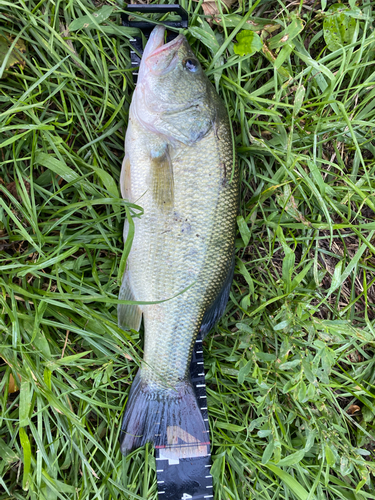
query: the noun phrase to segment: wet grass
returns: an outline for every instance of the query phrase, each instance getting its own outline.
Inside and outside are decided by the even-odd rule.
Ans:
[[[241,213],[238,222],[236,275],[226,313],[204,344],[216,499],[362,500],[373,497],[375,433],[375,305],[375,181],[374,142],[375,122],[374,3],[363,3],[351,42],[332,52],[325,45],[320,3],[260,2],[251,15],[282,27],[268,35],[260,33],[266,41],[291,25],[297,16],[304,28],[292,37],[287,48],[274,41],[271,49],[248,57],[234,54],[232,40],[241,20],[228,17],[212,26],[214,39],[199,3],[181,1],[191,15],[190,43],[228,106],[242,175]],[[122,228],[126,214],[137,214],[142,210],[119,198],[118,184],[132,85],[129,51],[131,32],[119,27],[119,4],[100,25],[69,31],[72,20],[85,25],[96,8],[87,1],[2,2],[0,35],[19,36],[26,43],[25,66],[11,66],[0,81],[0,413],[0,499],[157,499],[155,464],[150,447],[134,452],[130,458],[122,458],[118,445],[120,418],[141,351],[141,336],[117,328],[116,305],[120,277],[124,268]],[[236,14],[245,15],[250,5],[244,1]]]

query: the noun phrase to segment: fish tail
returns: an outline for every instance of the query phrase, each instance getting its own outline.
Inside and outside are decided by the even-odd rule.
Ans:
[[[180,381],[176,388],[157,388],[142,380],[141,370],[139,370],[132,385],[123,418],[120,439],[121,453],[125,455],[149,442],[154,444],[156,448],[163,448],[164,456],[170,459],[197,456],[206,456],[209,451],[209,438],[193,386],[189,380]]]

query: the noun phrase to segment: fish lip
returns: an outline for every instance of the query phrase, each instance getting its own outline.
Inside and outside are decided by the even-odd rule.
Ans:
[[[156,56],[154,55],[158,55],[167,50],[173,49],[177,49],[181,46],[185,39],[184,35],[181,34],[169,42],[165,44],[164,43],[158,47],[151,53],[147,57],[146,61],[150,58]]]

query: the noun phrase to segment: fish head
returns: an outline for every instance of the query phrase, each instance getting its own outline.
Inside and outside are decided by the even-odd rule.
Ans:
[[[165,135],[171,139],[178,140],[187,144],[191,144],[204,137],[212,127],[215,117],[215,109],[216,94],[185,37],[181,34],[168,43],[164,43],[165,27],[157,26],[153,31],[145,48],[139,71],[136,96],[136,105],[138,117],[142,123],[154,132]]]

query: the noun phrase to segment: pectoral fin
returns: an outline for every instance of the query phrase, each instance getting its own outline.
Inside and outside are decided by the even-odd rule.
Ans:
[[[151,152],[151,186],[153,197],[159,207],[164,208],[170,207],[173,203],[174,197],[173,167],[169,152],[168,145],[160,152]]]
[[[118,324],[121,328],[126,329],[132,329],[138,331],[140,327],[142,316],[142,312],[139,306],[135,304],[118,304]],[[133,292],[131,288],[130,281],[129,271],[127,269],[124,274],[122,283],[119,294],[119,300],[124,300],[135,301],[136,299]]]
[[[123,161],[120,179],[120,185],[122,197],[131,201],[131,166],[129,156],[126,154]]]

